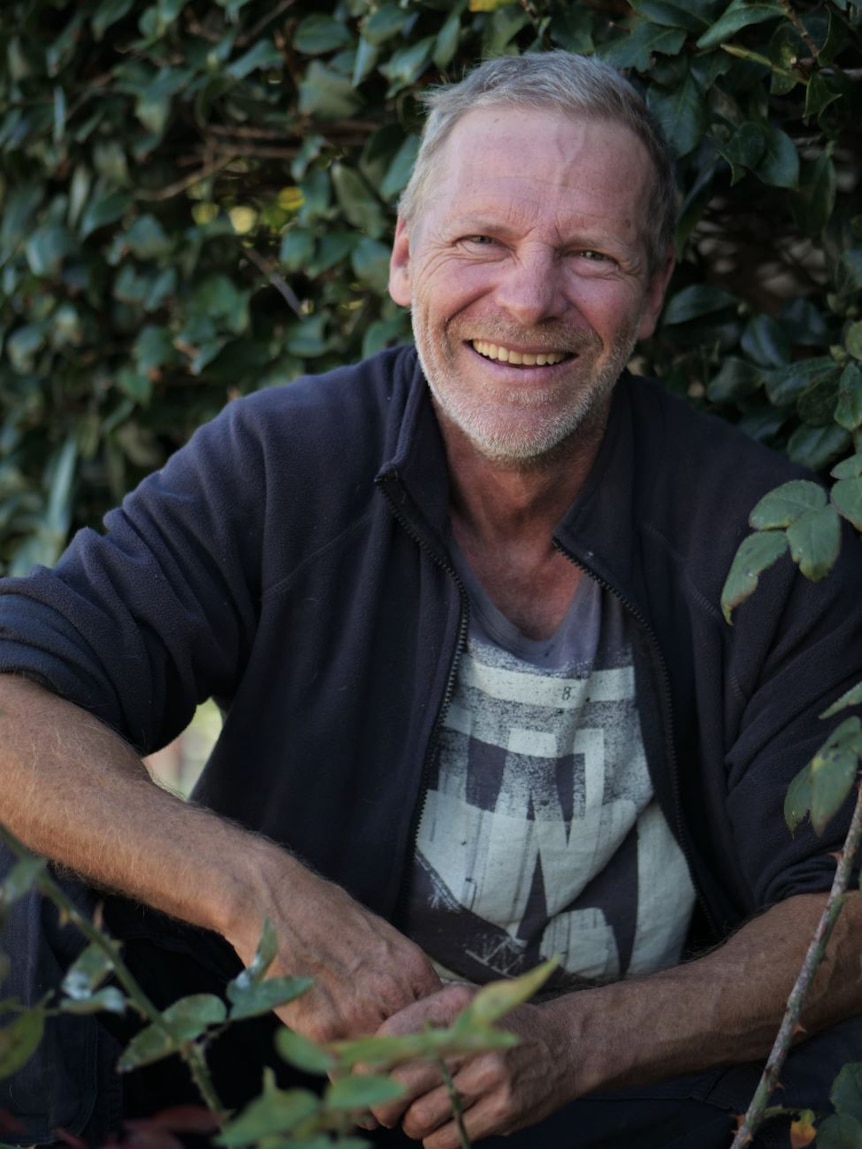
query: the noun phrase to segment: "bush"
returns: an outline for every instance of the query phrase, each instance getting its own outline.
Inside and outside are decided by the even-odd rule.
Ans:
[[[0,20],[0,342],[0,564],[13,574],[54,559],[72,527],[91,522],[234,395],[343,363],[409,336],[406,316],[385,297],[387,247],[396,201],[415,153],[422,87],[453,77],[482,56],[559,47],[603,56],[642,84],[676,151],[683,204],[678,266],[662,328],[643,350],[642,368],[818,469],[849,453],[862,420],[862,326],[857,317],[862,274],[860,0],[684,1],[450,0],[154,0],[6,0]]]

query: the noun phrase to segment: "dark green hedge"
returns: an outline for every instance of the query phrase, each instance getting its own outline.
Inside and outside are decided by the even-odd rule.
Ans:
[[[3,0],[0,29],[0,564],[15,572],[54,558],[71,527],[91,521],[232,396],[360,357],[409,334],[406,317],[385,298],[387,247],[396,201],[415,151],[421,87],[459,75],[480,57],[560,46],[605,57],[642,83],[678,154],[683,210],[677,271],[663,325],[643,353],[643,366],[698,402],[718,408],[756,434],[820,469],[851,450],[862,422],[862,139],[862,0],[677,0],[522,0],[411,0],[383,3],[358,0]]]

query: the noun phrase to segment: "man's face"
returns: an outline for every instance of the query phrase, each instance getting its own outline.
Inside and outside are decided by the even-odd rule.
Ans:
[[[513,463],[537,459],[569,437],[592,412],[600,411],[636,341],[653,332],[671,265],[650,278],[641,231],[652,171],[646,149],[630,129],[610,121],[572,118],[551,109],[500,108],[472,110],[457,124],[437,159],[437,178],[412,222],[399,221],[391,260],[390,293],[397,303],[410,307],[418,353],[444,427],[453,423],[485,457]]]

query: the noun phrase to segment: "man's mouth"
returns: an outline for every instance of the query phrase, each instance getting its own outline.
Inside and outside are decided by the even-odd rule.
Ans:
[[[473,340],[470,345],[479,354],[488,359],[512,365],[531,367],[538,366],[550,366],[555,365],[571,357],[571,352],[551,351],[533,353],[517,351],[482,340]]]

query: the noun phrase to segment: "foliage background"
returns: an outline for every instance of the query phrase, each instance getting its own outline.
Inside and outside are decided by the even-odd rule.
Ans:
[[[678,266],[662,326],[643,352],[640,367],[662,376],[671,388],[742,423],[751,433],[821,470],[862,446],[862,192],[862,0],[511,0],[4,0],[0,17],[0,569],[23,574],[33,561],[52,562],[72,527],[91,522],[233,396],[352,360],[409,335],[407,317],[385,298],[387,242],[415,148],[422,87],[458,76],[482,56],[556,47],[600,54],[643,86],[676,151],[683,206]]]

